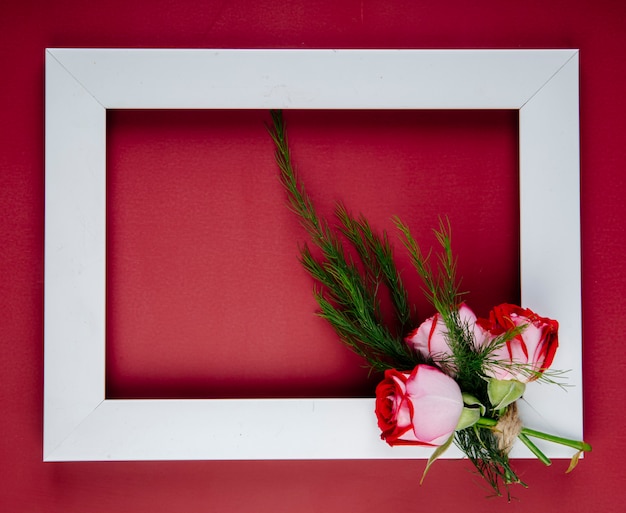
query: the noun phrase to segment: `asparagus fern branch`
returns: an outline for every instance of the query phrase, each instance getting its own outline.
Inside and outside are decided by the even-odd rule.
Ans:
[[[344,250],[343,241],[337,232],[330,227],[326,220],[319,218],[313,204],[304,187],[297,177],[292,161],[282,111],[272,111],[272,125],[268,129],[275,146],[275,156],[280,172],[281,181],[287,192],[291,209],[295,212],[314,243],[321,251],[321,257],[316,260],[307,244],[301,248],[301,261],[304,267],[319,285],[314,294],[320,307],[320,315],[329,321],[343,342],[355,352],[365,358],[374,371],[389,368],[414,368],[419,359],[406,345],[401,337],[410,319],[410,309],[407,294],[393,260],[392,250],[386,234],[377,236],[363,217],[356,219],[341,205],[337,206],[336,215],[340,225],[338,230],[354,248],[359,258],[362,270]],[[389,290],[399,326],[392,330],[382,320],[379,297],[381,283]]]

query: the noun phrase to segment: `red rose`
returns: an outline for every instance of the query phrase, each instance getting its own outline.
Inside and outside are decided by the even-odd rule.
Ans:
[[[379,426],[382,432],[381,437],[390,445],[422,445],[439,446],[446,442],[455,430],[463,408],[463,401],[461,391],[458,385],[453,379],[436,368],[426,365],[419,365],[410,373],[405,373],[392,369],[385,371],[385,378],[376,388],[376,411]]]
[[[509,304],[502,304],[492,309],[489,319],[479,319],[477,323],[491,335],[491,340],[511,329],[521,326],[526,326],[521,333],[493,352],[491,358],[495,363],[484,369],[487,375],[500,380],[514,379],[524,383],[535,380],[551,365],[558,346],[558,321],[541,317],[530,310]]]
[[[453,353],[450,343],[448,330],[442,318],[441,314],[437,313],[432,317],[428,318],[419,327],[414,330],[405,338],[405,342],[415,351],[419,353],[426,358],[431,358],[438,364],[445,363],[445,369],[450,373],[456,373],[456,367],[452,361]],[[475,347],[481,347],[485,340],[486,334],[482,328],[476,324],[477,318],[471,309],[463,302],[458,309],[458,318],[460,323],[472,334]]]

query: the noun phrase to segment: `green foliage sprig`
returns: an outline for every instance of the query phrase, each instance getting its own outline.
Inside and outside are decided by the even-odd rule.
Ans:
[[[280,172],[281,181],[288,194],[291,209],[295,212],[314,243],[321,251],[321,257],[316,258],[307,244],[301,247],[301,263],[317,284],[314,294],[320,308],[320,315],[328,321],[340,338],[349,348],[366,359],[373,370],[381,371],[391,367],[410,369],[423,362],[403,341],[403,335],[412,318],[407,293],[395,264],[387,234],[377,235],[364,218],[352,216],[342,204],[337,204],[335,214],[340,226],[334,231],[324,219],[320,219],[305,188],[298,178],[292,163],[282,111],[271,111],[273,125],[267,128],[275,145],[275,156]],[[380,299],[383,286],[389,291],[398,325],[392,330],[383,320],[380,307]],[[341,235],[354,249],[360,261],[360,266],[346,253]]]

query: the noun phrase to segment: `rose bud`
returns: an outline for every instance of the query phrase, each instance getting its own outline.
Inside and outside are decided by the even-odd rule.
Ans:
[[[405,338],[405,342],[412,348],[426,358],[430,358],[437,363],[442,363],[453,358],[453,352],[451,348],[448,334],[448,330],[442,318],[441,314],[437,313],[432,317],[423,322],[418,328],[414,330]],[[476,324],[477,318],[471,309],[464,303],[459,306],[458,314],[459,320],[462,326],[467,326],[474,337],[474,343],[477,347],[483,345],[486,335],[482,328]],[[454,371],[454,365],[448,365],[449,369]]]
[[[439,446],[445,443],[454,432],[459,421],[464,404],[461,391],[457,383],[450,377],[434,367],[426,365],[419,365],[410,373],[405,373],[392,369],[386,370],[384,380],[376,387],[376,412],[379,426],[382,432],[381,437],[390,445],[422,445]]]
[[[491,310],[489,319],[481,319],[476,322],[489,333],[491,340],[514,328],[523,327],[523,331],[494,351],[489,358],[493,362],[484,370],[487,375],[500,380],[508,380],[512,379],[525,383],[535,380],[551,365],[558,346],[558,321],[539,316],[530,310],[509,304],[501,304]]]

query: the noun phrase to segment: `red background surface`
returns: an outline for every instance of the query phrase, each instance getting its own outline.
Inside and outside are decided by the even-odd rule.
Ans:
[[[622,511],[624,498],[622,461],[625,413],[621,403],[625,366],[621,348],[625,328],[621,305],[624,277],[624,134],[626,70],[623,64],[626,8],[622,1],[504,3],[500,2],[351,2],[138,2],[4,2],[0,7],[0,98],[4,120],[0,125],[0,348],[0,510],[13,512],[204,511],[417,511],[488,510]],[[595,450],[567,477],[563,460],[546,469],[534,460],[515,463],[530,488],[515,490],[518,501],[489,500],[464,461],[438,461],[423,486],[418,486],[423,461],[346,461],[42,463],[43,122],[44,54],[45,47],[420,48],[581,48],[581,150],[585,435]],[[310,283],[297,266],[296,247],[304,238],[275,181],[271,149],[262,125],[267,113],[114,113],[109,114],[109,241],[107,391],[110,397],[217,397],[369,395],[372,388],[356,359],[336,342],[327,326],[314,317]],[[338,198],[387,229],[390,214],[401,214],[428,244],[428,231],[442,212],[452,219],[466,287],[479,312],[498,300],[514,300],[518,296],[515,167],[517,146],[514,113],[297,113],[288,113],[295,156],[321,210],[328,213]],[[421,303],[420,319],[429,313]]]

